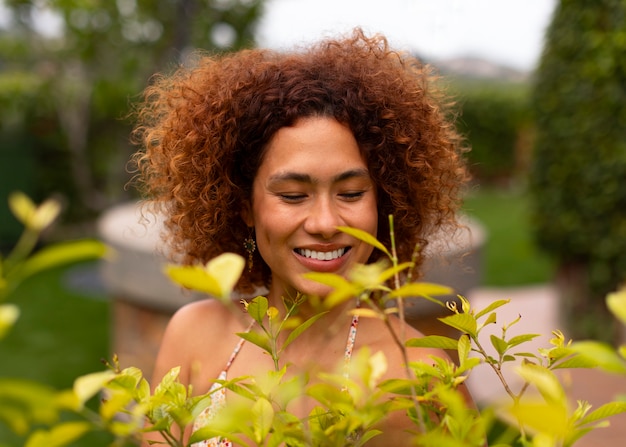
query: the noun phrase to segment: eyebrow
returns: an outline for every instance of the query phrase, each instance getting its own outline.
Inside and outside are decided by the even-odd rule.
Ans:
[[[269,180],[271,183],[285,181],[293,181],[303,183],[315,184],[319,182],[317,179],[305,173],[295,172],[291,172],[287,172],[279,173],[271,176]],[[342,172],[335,176],[332,180],[333,183],[344,181],[353,178],[370,178],[369,171],[363,168],[355,169]]]

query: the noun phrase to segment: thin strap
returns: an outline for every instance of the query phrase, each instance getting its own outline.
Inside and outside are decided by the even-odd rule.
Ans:
[[[350,369],[351,359],[355,343],[357,332],[359,319],[358,315],[354,315],[352,318],[345,351],[344,358],[344,369],[343,374],[346,379],[350,377]]]
[[[227,372],[237,356],[245,342],[245,338],[240,338],[240,339],[234,349],[229,358],[223,371],[223,374]],[[252,322],[248,327],[245,333],[250,332],[254,324],[254,321],[252,321]]]

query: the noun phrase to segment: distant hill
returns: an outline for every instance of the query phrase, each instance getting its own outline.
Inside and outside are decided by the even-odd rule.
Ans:
[[[440,70],[441,74],[450,76],[473,79],[485,79],[504,80],[514,82],[521,82],[529,79],[530,73],[480,58],[468,56],[442,60],[429,61]]]

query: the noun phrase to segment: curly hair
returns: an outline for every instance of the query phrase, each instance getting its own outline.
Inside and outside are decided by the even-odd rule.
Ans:
[[[456,217],[462,189],[468,178],[463,156],[463,143],[454,125],[451,105],[432,68],[410,55],[392,50],[384,36],[367,37],[359,28],[347,37],[325,40],[309,47],[288,52],[255,49],[217,56],[199,55],[192,67],[182,67],[170,76],[157,76],[147,88],[137,110],[138,123],[133,133],[134,142],[142,147],[134,156],[143,192],[166,214],[166,240],[185,263],[205,262],[223,252],[245,253],[242,242],[250,233],[241,216],[243,207],[251,198],[252,185],[269,141],[280,128],[293,125],[300,118],[316,116],[331,117],[351,129],[377,188],[378,239],[388,247],[390,242],[388,215],[393,215],[397,253],[401,260],[410,260],[416,247],[426,248],[429,235],[442,227],[458,228]],[[250,290],[250,286],[267,285],[270,278],[269,268],[256,254],[253,270],[239,282],[238,290]],[[370,261],[377,259],[381,254],[374,252]],[[423,257],[417,255],[416,271]]]

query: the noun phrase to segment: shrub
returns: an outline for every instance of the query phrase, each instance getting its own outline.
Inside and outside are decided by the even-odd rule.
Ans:
[[[626,173],[626,48],[626,31],[624,27],[626,4],[620,0],[600,0],[594,3],[583,0],[568,0],[560,3],[548,32],[546,44],[537,73],[533,96],[537,133],[531,188],[534,199],[534,221],[536,237],[540,247],[555,256],[564,270],[582,272],[572,276],[580,282],[574,288],[583,291],[580,296],[569,297],[576,318],[595,313],[600,320],[592,333],[572,332],[578,336],[601,337],[607,333],[606,324],[609,320],[602,298],[626,279],[626,189],[623,184]]]
[[[457,87],[463,112],[458,123],[458,128],[467,138],[472,150],[467,154],[472,172],[479,181],[493,183],[523,175],[526,171],[530,153],[532,131],[528,84],[515,82],[491,81],[462,82]]]

